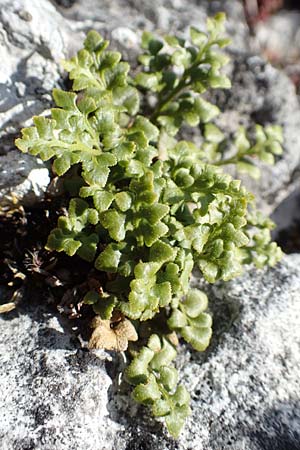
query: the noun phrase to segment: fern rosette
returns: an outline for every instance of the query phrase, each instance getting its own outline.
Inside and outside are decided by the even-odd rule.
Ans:
[[[229,42],[224,36],[224,16],[220,14],[208,21],[206,33],[191,27],[190,41],[171,36],[159,39],[150,33],[143,34],[140,68],[137,74],[129,76],[129,64],[121,60],[120,53],[107,50],[108,43],[95,31],[89,31],[82,50],[63,65],[73,83],[72,92],[55,89],[52,94],[56,105],[51,111],[51,117],[34,117],[34,126],[22,130],[22,137],[15,142],[20,150],[53,162],[54,173],[68,181],[74,173],[80,181],[73,190],[67,215],[60,217],[57,225],[48,238],[47,248],[72,256],[77,254],[107,276],[101,290],[90,290],[84,297],[85,303],[91,305],[98,318],[91,346],[125,350],[130,340],[136,340],[142,322],[148,322],[150,328],[158,318],[164,322],[160,335],[152,334],[140,350],[132,350],[132,360],[126,372],[127,380],[135,386],[133,396],[139,402],[150,406],[155,417],[164,417],[170,434],[177,436],[189,411],[189,395],[183,386],[178,385],[178,373],[171,363],[177,354],[169,334],[175,332],[200,352],[208,346],[212,331],[212,320],[207,311],[207,298],[205,293],[189,288],[189,279],[195,266],[210,284],[220,279],[226,281],[242,273],[244,264],[254,262],[259,267],[267,263],[273,266],[280,257],[280,250],[270,239],[271,222],[255,214],[253,198],[238,181],[223,172],[220,166],[235,163],[238,169],[257,176],[259,170],[251,158],[273,163],[274,156],[281,153],[281,136],[278,127],[256,128],[256,142],[250,142],[244,129],[240,129],[233,143],[235,150],[234,157],[223,158],[224,134],[211,122],[219,112],[218,108],[202,97],[207,89],[230,88],[230,81],[221,71],[228,58],[219,50]],[[183,127],[200,125],[203,132],[203,142],[200,148],[178,137]],[[114,343],[106,347],[104,336],[113,336]],[[114,334],[108,329],[117,322]],[[147,102],[154,95],[155,105]]]

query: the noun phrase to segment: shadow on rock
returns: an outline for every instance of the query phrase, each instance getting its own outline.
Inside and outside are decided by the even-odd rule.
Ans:
[[[260,428],[258,430],[252,431],[250,433],[251,440],[256,443],[258,450],[300,450],[300,430],[295,428],[300,422],[300,400],[296,400],[289,403],[279,403],[271,410],[266,412],[262,420]]]
[[[37,334],[36,339],[38,348],[43,349],[56,350],[60,349],[67,350],[81,349],[81,345],[77,337],[72,328],[77,325],[75,321],[73,322],[59,313],[53,305],[48,303],[45,294],[38,288],[28,288],[24,290],[23,297],[20,304],[13,311],[1,315],[1,320],[8,321],[14,320],[21,316],[28,316],[32,322],[32,326],[37,325]]]
[[[277,226],[273,233],[273,238],[281,247],[285,253],[295,253],[300,251],[300,190],[299,187],[281,202],[274,212],[271,217]]]
[[[133,427],[130,429],[128,431],[131,437],[126,446],[124,450],[149,450],[165,448],[167,445],[168,450],[179,450],[179,446],[177,442],[173,440],[165,438],[149,433],[148,429],[144,429],[139,427]]]

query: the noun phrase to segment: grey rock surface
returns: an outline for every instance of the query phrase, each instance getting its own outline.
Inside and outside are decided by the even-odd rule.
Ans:
[[[72,31],[67,22],[48,0],[0,0],[0,58],[2,62],[0,69],[0,200],[1,206],[17,201],[25,205],[31,205],[42,199],[50,180],[48,168],[35,158],[28,155],[23,155],[14,148],[14,140],[20,133],[21,127],[30,124],[31,117],[44,112],[52,105],[51,90],[62,83],[62,71],[60,67],[60,60],[66,56],[66,52],[76,46],[76,38],[71,39]],[[81,35],[78,40],[82,41]]]
[[[4,450],[39,449],[51,450],[70,449],[104,449],[106,436],[103,432],[104,423],[103,419],[106,413],[107,390],[111,382],[105,370],[104,361],[78,348],[71,333],[64,329],[61,322],[41,305],[36,304],[13,314],[13,318],[5,317],[1,318],[1,339],[0,343],[1,367],[1,391],[0,448]]]
[[[214,338],[208,351],[202,355],[182,345],[177,362],[183,381],[192,395],[192,413],[178,441],[168,438],[162,426],[149,417],[146,409],[133,405],[128,390],[120,381],[118,374],[121,363],[108,362],[106,353],[87,353],[81,349],[72,336],[70,325],[38,303],[24,304],[19,310],[0,317],[0,384],[2,392],[0,406],[0,447],[4,450],[71,450],[75,449],[124,450],[298,450],[300,440],[300,391],[299,387],[300,359],[300,255],[289,255],[274,269],[253,271],[226,285],[220,284],[208,288],[214,320]],[[195,277],[194,285],[201,281]]]
[[[35,0],[31,1],[25,0],[0,0],[0,59],[6,63],[1,65],[0,72],[0,125],[2,141],[1,150],[7,150],[6,143],[10,147],[12,143],[8,136],[19,133],[20,125],[22,125],[35,114],[39,114],[49,107],[51,102],[50,91],[58,82],[61,76],[58,62],[64,55],[65,42],[63,36],[63,31],[66,27],[63,18],[47,0]]]
[[[26,154],[20,154],[18,150],[13,150],[5,155],[0,156],[0,172],[1,176],[0,181],[0,206],[4,206],[15,205],[21,203],[25,206],[28,206],[42,200],[50,181],[49,170],[45,164],[40,159],[34,158]]]
[[[2,62],[0,69],[0,169],[1,176],[0,185],[0,202],[1,206],[21,201],[23,205],[31,205],[42,199],[50,180],[48,167],[29,155],[23,155],[18,151],[14,149],[14,138],[20,134],[20,127],[29,124],[32,116],[42,113],[50,106],[52,102],[50,93],[53,87],[57,86],[62,75],[60,68],[59,61],[65,54],[68,27],[64,20],[51,3],[45,0],[0,0],[0,58]]]
[[[112,2],[108,0],[78,0],[72,3],[72,7],[68,8],[63,7],[59,7],[60,1],[53,1],[58,5],[59,11],[68,19],[77,23],[77,27],[83,29],[93,26],[105,33],[106,32],[110,34],[113,29],[120,27],[126,27],[140,35],[142,30],[154,30],[159,32],[178,33],[188,34],[189,25],[199,26],[203,26],[206,20],[207,14],[212,15],[221,10],[226,12],[228,17],[228,31],[232,37],[233,41],[233,46],[237,48],[249,48],[249,34],[247,26],[244,19],[243,6],[239,0],[200,0],[154,0],[150,2],[147,0],[134,1],[120,0],[115,0]]]
[[[273,167],[265,164],[260,166],[262,175],[259,180],[252,181],[250,177],[242,177],[247,187],[257,196],[259,205],[267,215],[275,209],[294,187],[299,179],[300,153],[300,109],[299,100],[296,94],[295,87],[285,73],[279,71],[260,57],[246,53],[239,52],[232,55],[232,60],[229,70],[229,76],[232,82],[232,89],[228,91],[221,91],[214,93],[212,98],[219,106],[223,113],[218,120],[218,124],[229,133],[234,133],[240,124],[250,129],[257,123],[262,125],[277,124],[282,127],[284,140],[283,153],[277,160]],[[240,174],[232,174],[240,178]]]

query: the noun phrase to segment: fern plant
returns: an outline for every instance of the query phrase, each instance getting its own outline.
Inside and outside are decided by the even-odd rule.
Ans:
[[[142,37],[143,54],[139,58],[138,68],[133,72],[118,52],[107,50],[108,42],[94,31],[88,33],[82,50],[63,65],[73,83],[72,91],[54,89],[53,98],[56,105],[51,111],[51,117],[33,117],[34,126],[22,130],[22,137],[15,142],[20,150],[53,162],[54,173],[70,181],[70,174],[76,174],[67,216],[60,216],[57,227],[49,235],[46,249],[78,256],[91,263],[102,275],[101,284],[86,293],[83,301],[94,309],[95,317],[89,347],[125,351],[128,347],[131,361],[126,371],[126,379],[134,386],[133,395],[136,401],[151,407],[155,417],[163,417],[170,433],[176,438],[189,412],[189,395],[185,387],[178,383],[178,374],[172,362],[176,356],[177,337],[181,337],[198,351],[205,351],[212,335],[212,319],[207,311],[208,301],[205,293],[188,287],[192,271],[197,266],[207,282],[226,281],[241,274],[245,264],[275,265],[282,253],[275,243],[270,242],[271,221],[256,213],[253,196],[236,180],[222,171],[221,165],[231,164],[255,177],[259,176],[258,159],[271,164],[281,152],[281,132],[278,126],[256,127],[256,133],[249,136],[241,127],[231,143],[212,121],[221,111],[202,96],[208,89],[230,88],[230,81],[221,71],[228,59],[220,50],[230,42],[224,36],[224,14],[208,19],[206,32],[191,27],[188,41],[171,35],[160,39],[147,32]],[[203,143],[199,146],[182,138],[186,128],[200,126]]]

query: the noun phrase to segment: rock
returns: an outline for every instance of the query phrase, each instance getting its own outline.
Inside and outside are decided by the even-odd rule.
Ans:
[[[300,362],[300,255],[289,255],[274,269],[253,271],[230,283],[216,285],[208,288],[214,319],[214,338],[208,351],[200,355],[182,344],[177,361],[182,381],[188,387],[192,397],[192,413],[178,441],[168,438],[162,426],[148,415],[147,409],[133,405],[127,388],[119,384],[118,365],[120,359],[116,356],[117,363],[103,361],[108,356],[104,352],[99,354],[87,353],[73,339],[70,325],[38,303],[25,304],[17,310],[0,317],[1,340],[0,347],[0,383],[4,399],[0,407],[0,443],[3,450],[24,450],[30,448],[38,450],[72,450],[76,448],[111,450],[276,450],[299,449],[300,431],[300,403],[299,384]],[[203,284],[195,277],[194,284]]]
[[[223,450],[236,449],[258,450],[281,449],[299,449],[300,429],[300,405],[299,384],[300,362],[299,354],[300,332],[299,326],[300,312],[300,284],[299,255],[290,255],[273,269],[251,272],[241,278],[230,283],[211,287],[215,326],[215,336],[208,355],[193,355],[190,363],[184,362],[184,380],[188,386],[193,386],[193,405],[197,405],[193,412],[191,420],[183,435],[180,448]],[[190,436],[200,436],[198,447]]]
[[[272,219],[276,222],[277,226],[276,229],[276,233],[279,233],[289,228],[289,226],[294,225],[298,222],[300,222],[300,208],[299,210],[300,202],[300,192],[299,187],[294,191],[277,207],[272,216]]]
[[[42,200],[50,181],[49,170],[47,166],[39,159],[26,154],[21,154],[18,150],[13,150],[5,155],[0,156],[0,171],[1,175],[0,184],[0,206],[21,204],[25,206],[31,206],[35,203]]]
[[[73,6],[76,1],[77,0],[55,0],[55,3],[59,6],[60,6],[64,8],[69,8]]]
[[[212,15],[221,10],[226,12],[228,16],[228,30],[234,41],[233,46],[240,49],[242,48],[249,49],[249,32],[244,16],[243,5],[237,0],[201,0],[201,2],[194,0],[153,0],[150,2],[146,0],[141,0],[138,2],[129,2],[125,0],[116,0],[112,3],[110,0],[101,1],[97,9],[94,0],[76,0],[71,8],[58,8],[64,17],[73,22],[72,26],[81,29],[94,27],[98,31],[109,34],[115,29],[121,27],[130,28],[131,31],[136,32],[140,35],[142,30],[155,31],[163,33],[171,33],[188,34],[188,29],[190,25],[204,27],[207,15]],[[59,7],[61,0],[55,0]]]
[[[299,133],[300,123],[300,107],[298,98],[293,84],[285,74],[264,61],[261,57],[241,52],[232,55],[232,61],[229,71],[229,76],[232,81],[232,89],[228,91],[220,91],[212,94],[212,100],[219,106],[223,113],[217,122],[228,134],[236,131],[239,125],[243,125],[247,128],[251,128],[257,123],[264,125],[275,124],[282,126],[284,140],[282,157],[277,158],[275,166],[261,165],[262,173],[260,180],[254,182],[248,177],[242,177],[246,185],[257,197],[259,206],[266,214],[270,214],[288,194],[294,187],[300,163],[300,137]],[[239,178],[241,178],[240,174],[233,174]]]
[[[48,0],[1,0],[0,19],[0,59],[6,63],[1,65],[0,72],[0,121],[1,153],[11,150],[14,146],[13,139],[20,131],[20,127],[24,125],[28,119],[47,110],[52,103],[51,94],[52,88],[62,83],[62,73],[60,61],[74,45],[76,48],[76,37],[72,36],[72,32],[68,24]],[[81,42],[83,37],[79,35],[79,39]]]
[[[78,348],[70,332],[66,331],[60,318],[54,316],[41,305],[36,304],[12,314],[12,318],[5,317],[1,318],[1,389],[2,395],[0,429],[0,446],[2,450],[41,449],[58,450],[76,448],[89,450],[106,448],[106,435],[102,433],[104,424],[103,419],[106,414],[107,393],[110,383],[110,377],[106,374],[104,361]]]
[[[72,46],[69,40],[71,30],[67,23],[48,0],[2,0],[0,11],[0,59],[6,62],[0,66],[0,165],[1,172],[0,191],[0,205],[5,205],[18,202],[27,205],[31,205],[35,202],[41,200],[50,180],[48,167],[39,160],[28,155],[23,155],[15,149],[14,140],[20,133],[20,127],[31,124],[30,120],[33,115],[37,115],[46,111],[52,103],[51,92],[54,87],[62,83],[62,71],[60,65],[60,61]]]
[[[129,49],[132,48],[138,48],[140,43],[140,41],[136,33],[133,32],[130,28],[126,27],[117,27],[112,31],[111,35],[112,39],[116,41],[122,46]]]

